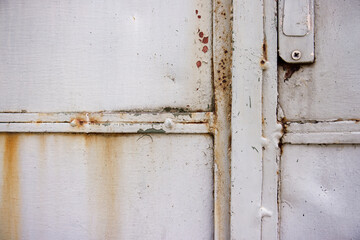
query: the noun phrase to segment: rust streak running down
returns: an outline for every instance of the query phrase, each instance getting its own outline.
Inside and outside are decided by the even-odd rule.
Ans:
[[[19,225],[20,216],[19,181],[19,171],[18,148],[18,135],[14,134],[9,134],[3,135],[0,136],[5,137],[4,151],[2,161],[3,166],[3,170],[1,184],[1,191],[0,214],[0,239],[9,239],[14,240],[18,239]]]

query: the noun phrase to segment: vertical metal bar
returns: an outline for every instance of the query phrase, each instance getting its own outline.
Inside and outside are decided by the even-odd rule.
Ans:
[[[263,78],[262,93],[263,101],[262,105],[263,125],[263,164],[262,195],[261,213],[262,221],[261,234],[262,232],[262,240],[273,240],[278,239],[278,212],[277,197],[278,175],[279,166],[278,165],[280,155],[279,140],[282,135],[282,125],[277,122],[277,99],[278,95],[277,86],[277,14],[277,2],[270,0],[264,0],[264,31],[263,54]]]
[[[218,0],[214,2],[213,33],[213,68],[215,104],[214,127],[214,149],[215,173],[214,177],[215,185],[215,199],[214,216],[215,222],[214,239],[230,239],[230,168],[231,136],[231,82],[232,76],[231,72],[232,60],[232,0]]]
[[[250,239],[255,240],[261,238],[261,214],[262,170],[262,87],[264,62],[263,57],[263,42],[264,38],[263,25],[263,1],[243,0],[234,0],[234,20],[233,25],[234,33],[233,37],[234,41],[233,45],[234,49],[233,55],[232,110],[232,129],[231,182],[231,239]]]

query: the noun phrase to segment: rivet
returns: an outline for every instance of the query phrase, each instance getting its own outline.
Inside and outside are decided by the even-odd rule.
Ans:
[[[166,117],[164,124],[166,128],[171,128],[169,129],[173,128],[174,124],[172,120],[173,119],[167,118]]]
[[[75,119],[73,119],[70,123],[71,126],[74,127],[78,125],[78,121]]]

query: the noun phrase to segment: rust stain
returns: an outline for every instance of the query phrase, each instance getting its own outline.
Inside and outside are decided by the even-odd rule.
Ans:
[[[18,134],[2,134],[5,138],[5,142],[3,158],[3,172],[1,192],[0,215],[0,237],[3,239],[19,239],[20,208],[20,196],[19,170],[18,147]]]
[[[200,68],[202,64],[201,61],[197,61],[196,64],[197,67]]]
[[[264,39],[262,47],[263,51],[263,58],[266,62],[268,60],[267,47],[267,41],[268,40]]]
[[[91,198],[90,203],[94,209],[94,213],[90,217],[93,222],[95,218],[95,225],[92,227],[96,230],[96,234],[99,238],[111,239],[116,238],[119,228],[118,222],[119,220],[119,206],[117,192],[120,177],[119,168],[119,151],[121,151],[121,137],[114,135],[88,134],[85,137],[85,142],[88,166],[89,188]]]

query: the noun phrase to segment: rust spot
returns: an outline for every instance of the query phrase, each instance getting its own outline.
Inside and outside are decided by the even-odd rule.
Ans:
[[[20,192],[19,170],[18,149],[18,135],[14,134],[7,134],[5,135],[1,135],[5,137],[5,141],[4,152],[2,161],[3,167],[3,173],[0,209],[0,234],[3,239],[18,239],[19,226],[20,220],[20,200],[19,196]]]
[[[204,37],[202,41],[202,43],[207,44],[208,42],[208,37]]]
[[[198,15],[198,18],[201,19],[201,15]]]
[[[200,32],[199,35],[200,38],[203,38],[204,34],[203,32]]]
[[[263,51],[263,58],[266,62],[268,58],[267,51],[267,43],[266,39],[264,39],[262,47]]]
[[[201,61],[197,61],[196,64],[197,67],[200,68],[202,64]]]
[[[208,47],[206,46],[204,46],[202,50],[205,54],[208,50]]]
[[[198,10],[195,10],[195,13],[198,14]]]

